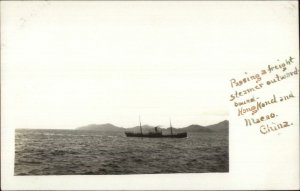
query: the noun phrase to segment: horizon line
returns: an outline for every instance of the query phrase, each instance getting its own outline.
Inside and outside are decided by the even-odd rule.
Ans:
[[[91,124],[90,124],[82,126],[71,128],[67,128],[63,129],[59,128],[15,128],[15,130],[18,129],[34,129],[51,130],[76,130],[77,128],[84,127],[91,125],[102,125],[109,124],[119,128],[125,128],[123,129],[138,127],[138,125],[134,126],[128,127],[117,126],[112,123],[93,123]],[[217,124],[222,122],[226,121],[230,122],[228,121],[230,120],[226,119],[212,124],[207,125],[193,124],[188,125],[184,127],[176,127],[176,126],[172,128],[183,128],[193,125],[198,125],[204,127]],[[144,126],[156,127],[159,127],[163,129],[167,129],[171,127],[161,127],[161,125],[153,125],[145,124],[143,126],[142,124],[142,128]]]

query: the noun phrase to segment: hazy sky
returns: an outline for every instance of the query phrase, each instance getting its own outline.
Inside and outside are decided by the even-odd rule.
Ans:
[[[15,128],[73,128],[93,123],[111,123],[124,127],[137,126],[139,114],[143,124],[168,126],[170,117],[175,128],[193,124],[207,125],[228,119],[229,81],[233,75],[255,69],[254,65],[265,64],[264,59],[269,61],[290,56],[291,51],[285,49],[294,37],[288,25],[296,19],[295,13],[288,10],[296,8],[287,2],[275,2],[271,5],[260,2],[224,2],[81,2],[76,1],[52,2],[17,2],[1,2],[2,90],[2,111],[5,119],[13,123]],[[274,45],[275,39],[281,46]]]

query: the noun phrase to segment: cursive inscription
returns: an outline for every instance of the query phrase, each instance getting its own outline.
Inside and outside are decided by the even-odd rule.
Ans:
[[[255,126],[259,126],[260,133],[265,134],[293,125],[294,124],[285,120],[285,121],[278,123],[279,116],[278,112],[270,112],[274,106],[281,104],[295,98],[295,97],[292,91],[282,95],[278,95],[274,93],[264,91],[265,88],[271,86],[281,83],[281,82],[294,77],[299,74],[299,70],[295,64],[295,58],[291,56],[283,61],[277,60],[277,64],[270,64],[265,67],[258,72],[253,74],[244,73],[244,77],[238,78],[234,78],[230,79],[230,86],[233,90],[229,97],[229,101],[232,102],[235,109],[238,117],[243,118],[244,123],[246,127]],[[259,93],[263,93],[265,95],[271,95],[260,99]]]

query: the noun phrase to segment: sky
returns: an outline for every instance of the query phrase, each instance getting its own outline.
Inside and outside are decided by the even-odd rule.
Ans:
[[[123,127],[137,126],[140,115],[143,124],[168,126],[170,118],[174,127],[183,127],[192,124],[209,125],[228,119],[229,89],[232,76],[253,70],[267,61],[288,57],[295,48],[289,45],[294,34],[290,27],[285,27],[296,21],[295,6],[286,2],[275,2],[270,5],[263,2],[255,2],[244,4],[240,2],[100,2],[93,1],[87,2],[73,1],[17,2],[1,2],[1,56],[2,110],[4,119],[15,128],[70,129],[90,124],[110,123]]]

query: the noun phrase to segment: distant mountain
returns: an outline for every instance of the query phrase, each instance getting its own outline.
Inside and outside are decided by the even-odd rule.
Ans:
[[[142,131],[144,132],[148,132],[153,131],[154,127],[155,126],[146,125],[142,125]],[[126,131],[140,132],[140,126],[136,126],[131,128],[126,128]]]
[[[224,121],[223,121],[219,123],[213,125],[205,126],[205,127],[214,131],[228,131],[229,127],[229,122],[230,121],[226,120]]]
[[[115,125],[108,123],[104,124],[91,124],[89,125],[76,128],[76,130],[80,130],[95,131],[115,131],[113,132],[118,131],[124,131],[124,128],[115,126]]]
[[[228,132],[229,126],[229,122],[230,121],[226,120],[219,123],[211,125],[205,126],[203,126],[195,124],[182,128],[173,128],[174,133],[175,132],[184,132],[182,131],[191,132]],[[140,128],[141,127],[137,126],[130,128],[128,128],[118,127],[112,124],[108,123],[104,124],[91,124],[89,125],[76,128],[77,130],[98,131],[111,131],[115,132],[119,131],[120,132],[127,131],[136,132],[140,132]],[[142,128],[143,133],[152,132],[154,131],[154,126],[147,125],[143,125]],[[170,128],[165,129],[161,128],[159,129],[163,131],[164,132],[170,132]]]
[[[193,125],[188,126],[184,128],[181,129],[184,130],[188,132],[212,132],[213,130],[203,126],[199,125],[197,125],[193,124]]]
[[[220,132],[227,131],[228,133],[229,125],[229,121],[227,120],[220,122],[216,124],[205,126],[203,126],[195,124],[182,128],[177,129],[179,130],[189,132]]]

